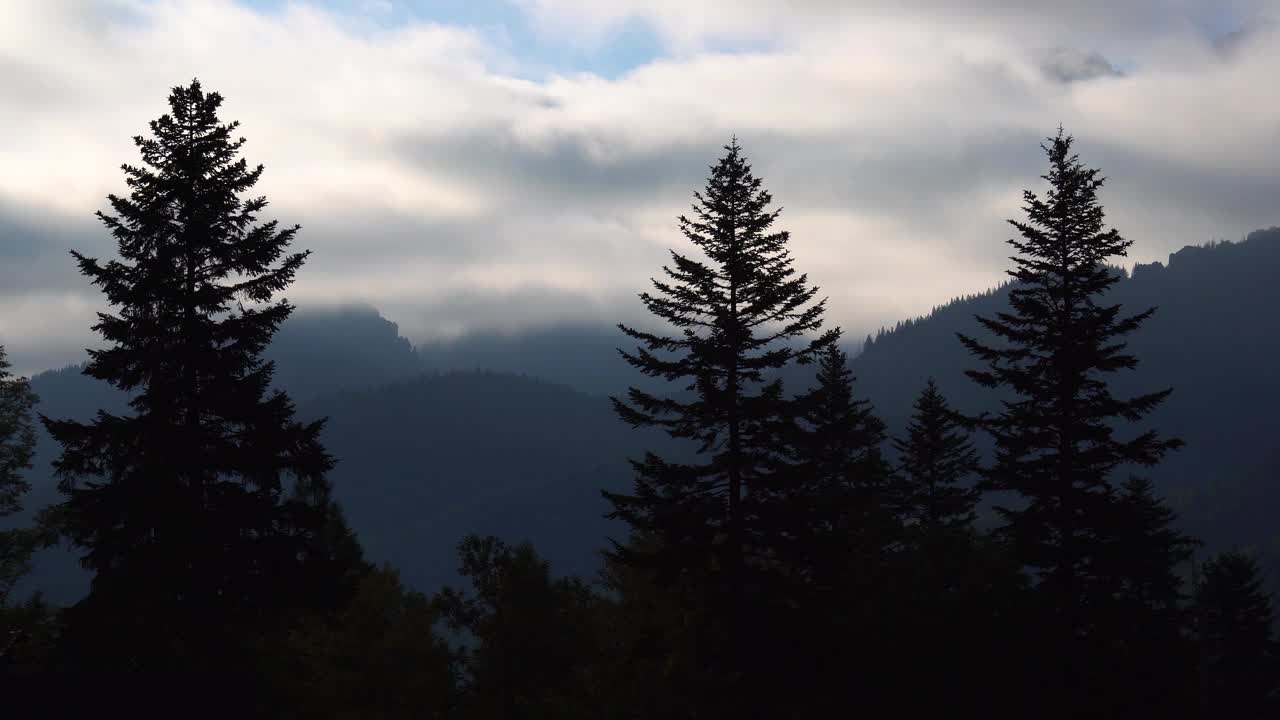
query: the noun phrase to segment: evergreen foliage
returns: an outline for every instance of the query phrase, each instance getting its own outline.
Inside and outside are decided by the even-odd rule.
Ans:
[[[1206,563],[1195,595],[1200,653],[1201,704],[1202,717],[1213,720],[1231,718],[1254,720],[1275,717],[1280,710],[1280,649],[1277,645],[1271,597],[1263,591],[1258,565],[1248,556],[1238,552],[1227,552]]]
[[[939,528],[958,528],[970,526],[975,518],[975,508],[981,493],[975,488],[961,485],[978,470],[978,458],[966,430],[931,377],[914,405],[914,414],[903,438],[894,440],[894,446],[899,454],[899,470],[905,482],[904,514],[927,533]]]
[[[634,426],[659,426],[676,438],[694,440],[708,460],[695,464],[673,463],[651,454],[634,464],[637,475],[635,495],[609,494],[618,515],[640,531],[653,532],[686,557],[713,550],[730,573],[739,573],[759,540],[750,536],[759,504],[747,499],[748,491],[768,483],[768,470],[774,463],[779,419],[788,411],[780,380],[766,381],[764,372],[806,360],[838,336],[830,331],[796,349],[786,342],[820,328],[825,301],[812,302],[818,290],[793,269],[785,231],[771,231],[780,210],[769,210],[772,198],[755,175],[735,140],[712,170],[704,191],[695,193],[694,218],[679,217],[681,232],[706,257],[706,261],[671,251],[672,265],[662,268],[668,279],[652,281],[656,292],[639,296],[648,311],[680,333],[667,337],[621,325],[622,332],[643,344],[632,353],[620,351],[629,364],[649,376],[685,382],[694,399],[682,400],[631,389],[626,400],[613,400],[620,418]]]
[[[1011,645],[1019,624],[1007,611],[1022,600],[1016,573],[1000,545],[974,530],[975,508],[981,494],[971,483],[979,462],[968,433],[931,378],[914,402],[914,411],[903,437],[894,440],[902,489],[901,513],[904,523],[904,546],[885,606],[901,623],[895,641],[911,646],[904,663],[913,669],[909,676],[921,678],[911,706],[916,715],[927,716],[953,710],[958,698],[969,696],[984,673],[999,673],[1008,679],[1013,653]],[[999,718],[1002,702],[990,702],[986,711]],[[974,654],[972,646],[985,643],[986,653]]]
[[[717,611],[712,618],[727,633],[718,640],[707,640],[708,662],[725,663],[726,668],[747,663],[744,645],[748,599],[772,584],[770,558],[776,550],[769,513],[780,483],[788,478],[781,443],[796,411],[778,379],[765,375],[794,363],[806,363],[838,338],[837,330],[806,337],[820,329],[825,305],[805,275],[795,272],[787,245],[789,233],[772,229],[779,212],[734,140],[712,170],[704,190],[694,194],[693,217],[679,217],[681,231],[705,260],[673,251],[663,279],[653,281],[654,292],[640,295],[646,309],[675,334],[665,335],[620,325],[620,330],[640,344],[633,352],[620,351],[629,364],[648,376],[683,383],[683,395],[657,395],[632,386],[626,399],[613,399],[618,416],[634,427],[659,427],[678,440],[693,441],[697,450],[694,461],[674,460],[651,452],[633,463],[636,476],[633,494],[605,493],[614,506],[613,515],[655,542],[651,551],[619,546],[615,552],[624,562],[658,569],[660,583],[685,582]]]
[[[47,529],[36,527],[0,527],[0,686],[16,688],[9,696],[10,700],[21,696],[17,689],[29,683],[52,650],[55,634],[53,614],[39,595],[20,602],[12,596],[16,583],[31,569],[31,556],[38,547],[49,542]],[[26,378],[12,376],[4,347],[0,345],[0,521],[21,510],[23,496],[31,487],[22,472],[31,466],[35,440],[32,410],[38,400]]]
[[[460,573],[472,583],[471,594],[445,587],[433,601],[450,628],[465,632],[469,642],[458,649],[464,689],[459,718],[536,718],[595,717],[583,709],[578,693],[583,668],[594,659],[592,627],[594,596],[577,578],[552,579],[549,564],[526,543],[513,547],[494,537],[467,536],[459,545]]]
[[[1010,392],[1000,412],[976,420],[995,441],[995,459],[985,473],[987,488],[1015,493],[1021,504],[996,507],[1018,558],[1037,575],[1037,594],[1047,613],[1043,625],[1050,666],[1043,671],[1063,709],[1077,702],[1095,708],[1106,702],[1095,693],[1102,684],[1102,616],[1111,578],[1100,576],[1100,565],[1124,529],[1119,525],[1112,471],[1124,465],[1153,465],[1180,441],[1160,438],[1153,430],[1124,435],[1122,425],[1140,420],[1170,395],[1170,389],[1123,399],[1111,393],[1107,376],[1136,367],[1138,358],[1125,352],[1124,337],[1139,328],[1155,309],[1123,317],[1119,305],[1105,303],[1107,290],[1120,279],[1107,265],[1108,258],[1124,255],[1131,244],[1114,229],[1104,229],[1104,212],[1096,194],[1105,182],[1096,169],[1086,168],[1072,151],[1073,139],[1061,131],[1043,147],[1049,159],[1048,191],[1043,198],[1029,190],[1024,193],[1026,221],[1010,220],[1021,238],[1008,241],[1016,251],[1009,295],[1010,311],[977,319],[998,341],[989,344],[961,334],[962,344],[988,367],[967,374],[982,386]]]
[[[789,539],[789,560],[805,580],[826,591],[843,594],[856,576],[866,583],[875,565],[883,565],[885,557],[900,539],[899,513],[903,490],[881,450],[886,438],[886,426],[875,414],[868,400],[855,399],[853,378],[845,353],[832,344],[820,350],[815,388],[798,399],[799,412],[792,442],[793,477],[778,493],[786,500],[787,513],[776,514],[777,536]]]
[[[1093,660],[1104,659],[1098,670],[1099,677],[1112,684],[1105,691],[1114,704],[1113,711],[1121,717],[1149,713],[1165,717],[1182,717],[1194,704],[1193,651],[1186,639],[1189,622],[1183,576],[1197,542],[1175,528],[1175,515],[1154,493],[1151,480],[1132,475],[1117,491],[1107,549],[1092,560],[1103,592],[1093,599],[1098,624]]]
[[[70,612],[68,664],[123,697],[144,678],[156,697],[178,698],[219,677],[228,682],[209,702],[252,702],[253,664],[245,658],[252,648],[288,629],[303,611],[341,603],[351,540],[331,500],[325,475],[334,463],[318,441],[322,422],[299,423],[288,395],[269,391],[274,366],[259,356],[293,306],[274,297],[291,283],[308,254],[286,252],[298,228],[258,221],[267,199],[246,197],[264,170],[237,158],[245,139],[233,139],[239,123],[222,124],[217,115],[223,98],[193,82],[169,95],[170,112],[150,124],[151,137],[134,137],[144,164],[123,166],[130,196],[108,196],[115,214],[97,213],[117,241],[120,259],[104,262],[73,252],[82,273],[103,290],[113,312],[99,314],[95,328],[107,345],[90,353],[84,373],[132,394],[130,415],[101,412],[89,423],[45,419],[46,428],[63,449],[55,465],[66,501],[57,509],[65,536],[86,552],[82,563],[94,572],[90,595]]]
[[[790,661],[779,663],[773,683],[788,702],[777,705],[780,716],[792,717],[823,716],[839,712],[851,702],[888,702],[897,690],[876,668],[896,664],[895,633],[899,630],[890,589],[897,587],[897,566],[903,538],[901,518],[903,487],[882,452],[887,430],[868,400],[856,398],[854,379],[844,352],[832,344],[819,351],[815,387],[797,398],[798,416],[790,433],[789,480],[778,491],[780,510],[771,514],[781,551],[777,556],[792,581],[783,607],[775,608],[769,623],[781,629],[774,641],[779,648],[807,647],[806,653],[787,652]]]
[[[23,475],[23,471],[30,468],[35,442],[32,410],[38,400],[26,378],[12,376],[4,348],[0,345],[0,520],[15,513],[21,508],[21,497],[30,489],[30,485]],[[0,531],[0,613],[4,612],[16,580],[29,569],[29,559],[38,538],[34,530],[19,528]],[[0,620],[0,657],[4,656],[3,645],[8,634],[4,623]]]
[[[733,675],[704,661],[699,647],[705,643],[706,628],[712,624],[709,608],[689,601],[688,595],[678,587],[656,581],[656,571],[623,563],[615,556],[608,556],[600,578],[605,593],[598,597],[595,635],[599,654],[584,685],[594,699],[596,718],[675,718],[714,717],[723,712],[725,694],[734,692]],[[653,543],[640,535],[632,538],[631,547],[646,549]]]
[[[434,632],[441,617],[426,595],[406,590],[396,570],[386,567],[371,570],[362,577],[350,604],[330,614],[310,616],[297,626],[286,642],[271,652],[265,664],[275,700],[271,717],[332,718],[336,720],[374,719],[433,720],[454,717],[458,699],[454,661],[447,643]]]

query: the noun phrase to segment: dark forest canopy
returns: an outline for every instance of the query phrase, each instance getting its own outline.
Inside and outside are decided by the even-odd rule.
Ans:
[[[219,114],[221,97],[193,83],[172,89],[168,111],[135,140],[143,164],[123,166],[129,191],[98,216],[118,243],[118,259],[74,258],[111,305],[94,326],[104,340],[85,365],[16,380],[0,365],[0,673],[10,707],[36,703],[49,715],[128,708],[142,716],[531,718],[842,717],[892,707],[896,716],[1265,718],[1276,716],[1280,678],[1273,612],[1278,456],[1270,412],[1280,388],[1265,359],[1280,350],[1273,279],[1280,270],[1280,228],[1175,253],[1168,264],[1117,270],[1130,242],[1104,224],[1099,173],[1079,160],[1066,133],[1047,139],[1048,172],[1025,193],[1009,284],[962,298],[851,347],[821,322],[826,304],[791,251],[771,194],[735,139],[718,158],[642,304],[653,321],[612,331],[570,328],[413,346],[371,307],[297,312],[283,297],[308,255],[292,248],[298,228],[261,219],[267,201],[251,194],[261,172],[239,156],[245,142]]]

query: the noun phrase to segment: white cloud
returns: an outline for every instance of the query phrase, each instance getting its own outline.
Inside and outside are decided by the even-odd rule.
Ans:
[[[1267,0],[1080,0],[1069,2],[1055,0],[721,0],[507,0],[524,9],[542,31],[551,36],[588,46],[601,44],[631,23],[640,23],[655,31],[674,52],[696,51],[710,44],[733,42],[791,46],[805,45],[816,36],[831,35],[831,29],[904,22],[921,30],[1015,36],[1028,45],[1076,45],[1087,41],[1099,49],[1119,44],[1129,47],[1197,27],[1212,29],[1215,25],[1257,15],[1270,7]]]
[[[1280,32],[1260,22],[1223,50],[1205,30],[1224,17],[1254,18],[1262,2],[1015,3],[1010,0],[956,3],[808,2],[715,2],[523,0],[520,5],[552,42],[604,43],[629,23],[646,23],[664,40],[670,53],[611,80],[586,72],[523,80],[510,70],[523,60],[476,29],[424,24],[390,27],[296,3],[267,14],[228,1],[18,1],[0,29],[0,264],[22,265],[25,281],[0,285],[0,341],[28,353],[91,343],[83,317],[91,290],[76,277],[65,247],[110,252],[109,239],[86,222],[107,193],[125,191],[118,165],[138,158],[129,139],[165,110],[166,90],[195,76],[225,95],[224,117],[242,120],[247,159],[268,165],[259,189],[273,201],[268,216],[304,225],[297,244],[316,250],[289,297],[305,303],[373,302],[416,337],[527,323],[635,318],[638,293],[681,239],[674,225],[730,135],[736,133],[785,212],[780,225],[793,231],[796,263],[830,294],[832,319],[859,333],[999,281],[1005,265],[1005,218],[1017,213],[1021,189],[1042,172],[1037,142],[1061,122],[1078,137],[1083,158],[1112,177],[1103,198],[1117,227],[1137,242],[1134,259],[1153,260],[1184,245],[1277,223],[1273,201],[1280,189],[1280,104],[1268,90],[1280,65]],[[56,308],[57,341],[25,317],[48,299]],[[1123,77],[1097,70],[1123,65]]]

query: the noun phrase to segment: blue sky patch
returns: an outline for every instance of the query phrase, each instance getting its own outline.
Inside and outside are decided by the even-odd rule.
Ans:
[[[304,4],[348,16],[373,29],[385,29],[416,22],[432,23],[471,29],[480,32],[517,62],[516,74],[531,79],[539,79],[551,74],[593,73],[610,79],[619,77],[662,56],[663,48],[659,37],[642,22],[630,21],[594,46],[564,43],[538,32],[524,12],[509,0],[310,0]],[[245,0],[244,5],[269,12],[278,12],[290,5],[290,0]]]

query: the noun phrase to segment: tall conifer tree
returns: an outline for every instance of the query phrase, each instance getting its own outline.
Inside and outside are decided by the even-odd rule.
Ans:
[[[662,268],[668,279],[652,281],[656,292],[639,296],[647,309],[679,334],[663,335],[620,325],[622,332],[642,344],[632,353],[620,351],[627,362],[648,376],[684,383],[689,397],[660,396],[632,387],[626,399],[613,399],[619,417],[634,426],[660,426],[675,438],[694,440],[704,460],[692,463],[671,462],[651,453],[633,465],[637,474],[634,495],[607,493],[617,515],[645,534],[660,539],[676,565],[699,566],[708,554],[720,560],[739,589],[746,560],[762,542],[754,530],[760,505],[749,498],[750,491],[764,488],[778,459],[776,443],[781,422],[793,408],[784,397],[781,379],[767,380],[765,374],[794,362],[808,362],[819,349],[834,342],[838,334],[832,330],[797,347],[792,341],[820,328],[825,300],[813,302],[818,290],[792,268],[787,232],[771,229],[780,211],[768,209],[773,199],[754,174],[735,139],[712,170],[705,189],[695,193],[694,217],[680,216],[680,229],[706,260],[671,251],[672,265]]]
[[[257,220],[268,201],[246,196],[263,172],[237,157],[245,139],[233,137],[239,123],[222,124],[217,115],[223,98],[193,82],[169,95],[170,112],[150,123],[151,137],[134,137],[144,164],[123,166],[130,196],[108,196],[115,215],[97,213],[118,243],[119,260],[104,262],[73,252],[82,273],[103,290],[111,307],[94,326],[106,346],[91,353],[84,373],[133,394],[129,416],[100,412],[91,423],[44,420],[63,453],[54,463],[66,498],[59,510],[68,539],[86,551],[82,563],[94,573],[89,596],[72,610],[69,654],[84,673],[123,693],[145,678],[149,695],[200,692],[202,708],[245,699],[234,677],[247,678],[254,673],[245,653],[268,635],[286,630],[304,608],[322,606],[337,594],[330,553],[349,538],[332,503],[325,475],[333,464],[318,440],[322,422],[300,423],[286,394],[270,389],[274,366],[260,355],[293,306],[275,296],[291,283],[309,253],[286,252],[298,228]]]
[[[751,168],[735,139],[714,167],[703,192],[695,192],[692,217],[680,216],[678,226],[700,256],[673,251],[663,279],[653,281],[653,290],[640,296],[647,310],[666,326],[670,334],[618,326],[640,346],[622,356],[644,375],[680,383],[677,394],[659,395],[632,387],[625,399],[613,399],[616,412],[628,424],[663,428],[674,438],[693,441],[698,452],[693,460],[663,458],[652,452],[633,464],[636,475],[633,494],[604,493],[614,506],[613,516],[627,521],[635,531],[653,540],[654,551],[619,547],[618,559],[655,568],[664,582],[682,579],[699,588],[713,617],[727,628],[728,638],[706,643],[725,662],[740,662],[745,609],[750,588],[759,587],[765,559],[773,552],[767,517],[782,458],[781,427],[793,421],[795,410],[780,381],[767,375],[793,362],[806,362],[839,336],[835,330],[805,339],[820,330],[825,300],[815,300],[817,289],[793,269],[786,232],[773,229],[780,210],[770,208],[773,199]]]
[[[1084,167],[1072,151],[1073,139],[1061,131],[1043,147],[1049,158],[1048,193],[1024,192],[1026,221],[1010,220],[1021,238],[1008,240],[1016,251],[1009,311],[978,320],[996,342],[960,335],[963,344],[989,367],[967,374],[981,385],[1007,391],[1001,412],[980,418],[980,424],[995,440],[995,462],[986,474],[988,488],[1016,493],[1022,503],[998,509],[1019,559],[1038,576],[1038,593],[1050,613],[1048,651],[1054,665],[1051,676],[1060,711],[1073,702],[1093,702],[1087,685],[1100,665],[1087,661],[1086,645],[1097,639],[1096,599],[1107,585],[1096,577],[1094,560],[1111,550],[1111,540],[1117,534],[1113,470],[1127,464],[1152,465],[1181,442],[1161,438],[1151,430],[1128,434],[1124,424],[1140,420],[1167,398],[1170,389],[1123,399],[1112,394],[1107,378],[1115,371],[1133,369],[1138,360],[1127,352],[1123,338],[1139,328],[1155,309],[1123,317],[1118,305],[1105,303],[1105,292],[1121,278],[1107,260],[1124,256],[1131,244],[1114,229],[1104,229],[1104,212],[1096,194],[1105,181],[1096,169]]]

